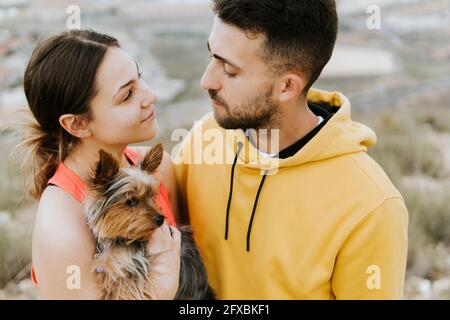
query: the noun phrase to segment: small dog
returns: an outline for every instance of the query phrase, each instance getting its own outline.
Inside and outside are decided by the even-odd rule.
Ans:
[[[155,289],[152,285],[151,275],[152,271],[151,258],[147,253],[147,244],[154,231],[164,223],[164,216],[155,201],[159,190],[159,179],[154,175],[162,160],[163,152],[162,144],[157,144],[149,151],[139,166],[134,166],[120,169],[118,161],[110,154],[102,150],[99,152],[100,158],[90,179],[89,186],[91,193],[86,209],[86,220],[95,237],[97,246],[97,252],[94,258],[94,269],[98,274],[99,284],[103,291],[102,299],[152,299],[155,295]],[[181,237],[181,247],[179,287],[175,299],[214,299],[214,293],[208,285],[206,268],[202,262],[197,248],[194,242],[192,231],[189,226],[180,227]]]

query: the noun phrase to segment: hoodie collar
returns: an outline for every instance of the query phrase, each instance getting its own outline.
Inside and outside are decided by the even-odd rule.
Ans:
[[[269,174],[277,172],[279,168],[301,165],[309,162],[323,160],[341,155],[358,152],[366,151],[377,142],[376,134],[371,129],[364,125],[351,120],[351,105],[349,101],[342,93],[336,92],[331,92],[315,89],[310,89],[308,96],[308,101],[320,105],[326,105],[331,112],[335,111],[333,115],[315,136],[294,155],[285,159],[261,157],[258,151],[248,139],[243,130],[234,130],[232,139],[227,139],[227,144],[233,149],[235,154],[237,154],[238,145],[242,143],[242,149],[238,156],[237,163],[251,169],[256,169]]]

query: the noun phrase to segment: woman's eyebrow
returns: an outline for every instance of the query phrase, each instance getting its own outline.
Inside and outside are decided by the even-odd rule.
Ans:
[[[134,60],[136,67],[138,75],[139,75],[140,71],[139,65],[138,64],[136,60]]]
[[[136,80],[134,79],[129,80],[127,83],[126,83],[120,87],[119,88],[114,96],[114,97],[123,89],[131,84]],[[139,75],[139,67],[136,61],[134,61],[136,66],[137,72]]]

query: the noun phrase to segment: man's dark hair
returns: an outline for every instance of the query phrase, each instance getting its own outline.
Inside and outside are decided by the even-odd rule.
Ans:
[[[336,40],[338,28],[338,19],[334,0],[213,0],[213,11],[223,22],[238,28],[251,35],[265,35],[265,43],[260,53],[263,60],[270,65],[272,71],[277,75],[294,69],[309,80],[303,92],[306,93],[319,76],[331,57]]]

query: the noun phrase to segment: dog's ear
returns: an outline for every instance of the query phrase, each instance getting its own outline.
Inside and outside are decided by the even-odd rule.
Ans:
[[[146,155],[144,159],[141,163],[141,169],[149,173],[153,173],[159,166],[161,163],[163,156],[163,147],[161,143],[158,143],[149,150]]]
[[[115,158],[109,153],[103,150],[99,150],[99,161],[96,163],[95,170],[90,182],[91,186],[97,189],[104,190],[107,185],[111,182],[113,178],[119,171],[119,164]]]

